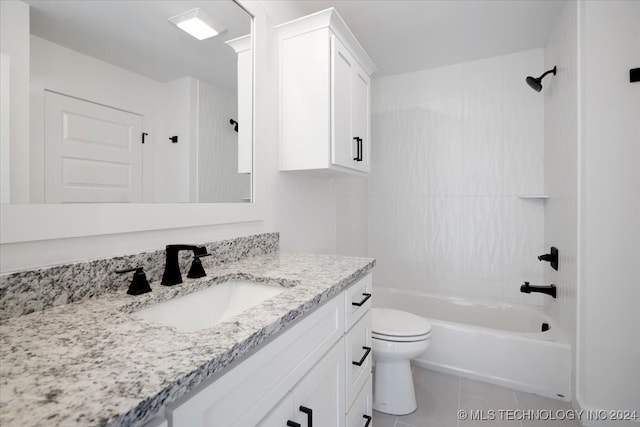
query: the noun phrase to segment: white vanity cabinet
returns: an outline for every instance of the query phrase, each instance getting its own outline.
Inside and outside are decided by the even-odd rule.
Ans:
[[[373,63],[335,10],[331,8],[278,26],[279,47],[280,129],[280,170],[331,170],[367,174],[370,168],[370,76],[376,69]]]
[[[371,416],[371,409],[367,405],[367,396],[371,396],[371,353],[364,354],[363,346],[370,346],[371,320],[370,316],[371,300],[365,296],[371,291],[372,276],[369,272],[347,289],[292,326],[220,377],[207,382],[177,402],[167,405],[165,416],[171,427],[230,426],[254,426],[275,427],[294,426],[307,427],[312,419],[315,426],[364,426],[364,416]],[[352,417],[356,424],[349,421]]]

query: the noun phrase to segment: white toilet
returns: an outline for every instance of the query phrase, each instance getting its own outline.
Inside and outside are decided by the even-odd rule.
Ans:
[[[431,334],[431,325],[425,318],[403,311],[385,308],[372,308],[372,339],[373,357],[375,362],[374,385],[374,396],[373,409],[380,412],[396,415],[404,415],[415,411],[417,407],[410,363],[411,359],[417,357],[429,347]]]

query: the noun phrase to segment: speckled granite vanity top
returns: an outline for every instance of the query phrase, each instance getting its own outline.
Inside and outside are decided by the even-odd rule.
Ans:
[[[197,279],[185,279],[185,283],[172,287],[163,287],[157,282],[150,283],[154,292],[134,297],[121,292],[4,320],[0,328],[0,426],[95,425],[135,425],[148,420],[161,409],[162,405],[180,398],[214,374],[218,375],[238,358],[255,350],[290,323],[340,292],[374,265],[373,259],[320,255],[275,253],[241,260],[207,269],[208,277]],[[129,314],[145,307],[235,278],[239,278],[288,287],[284,292],[212,328],[192,333],[181,332],[173,328],[133,318]]]

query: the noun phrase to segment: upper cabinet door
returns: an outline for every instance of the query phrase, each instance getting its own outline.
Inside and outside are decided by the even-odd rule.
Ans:
[[[354,60],[348,50],[335,36],[331,36],[332,58],[332,74],[331,78],[332,88],[332,100],[331,104],[332,120],[331,162],[336,165],[351,168],[355,167],[355,145],[354,130],[352,124],[352,97],[355,93],[352,89],[353,80],[352,76],[355,65]]]
[[[370,169],[370,81],[369,77],[361,68],[358,64],[355,64],[351,77],[352,79],[352,128],[353,138],[357,138],[360,145],[356,164],[356,168],[361,171],[369,173]]]

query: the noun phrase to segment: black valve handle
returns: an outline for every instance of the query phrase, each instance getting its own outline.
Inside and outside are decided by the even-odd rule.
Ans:
[[[363,346],[362,349],[365,350],[366,350],[364,354],[360,360],[356,362],[357,361],[352,361],[353,365],[360,366],[362,365],[371,351],[371,348],[366,346]]]
[[[146,275],[142,266],[135,267],[125,269],[117,270],[116,271],[117,274],[123,274],[131,272],[135,272],[133,276],[132,281],[127,291],[127,294],[132,295],[140,295],[152,291],[149,285]]]
[[[194,258],[199,258],[209,256],[212,254],[210,253],[203,253],[201,254],[194,254]]]
[[[301,427],[301,424],[298,423],[293,421],[288,420],[287,422],[287,426],[290,427]]]
[[[366,421],[365,425],[364,426],[364,427],[368,427],[372,419],[372,417],[368,415],[363,415],[363,417]]]
[[[312,409],[306,407],[301,405],[299,408],[299,410],[307,415],[307,427],[312,427],[313,421],[313,413]]]
[[[359,302],[352,302],[352,305],[360,307],[361,306],[370,298],[371,298],[372,294],[368,293],[363,293],[362,295],[366,297]]]

